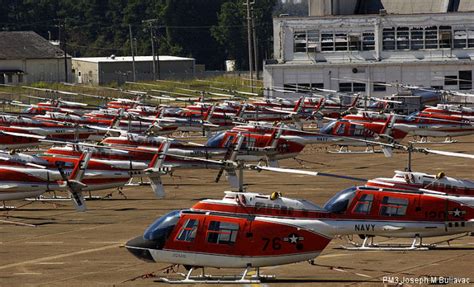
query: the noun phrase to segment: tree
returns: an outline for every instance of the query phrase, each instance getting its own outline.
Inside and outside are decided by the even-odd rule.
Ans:
[[[237,68],[248,68],[247,37],[246,7],[243,0],[237,1],[230,1],[223,4],[219,13],[218,20],[218,24],[213,29],[213,36],[221,45],[226,51],[228,57],[237,59]],[[272,8],[277,0],[257,0],[253,6],[253,14],[256,32],[256,36],[258,44],[257,47],[261,59],[271,56],[272,22]]]
[[[218,25],[212,27],[211,31],[212,35],[223,48],[224,46],[226,58],[236,60],[236,65],[237,69],[241,69],[244,63],[248,66],[245,56],[246,54],[246,39],[245,32],[243,28],[244,20],[244,16],[243,11],[239,5],[241,2],[225,2],[221,7],[218,17]]]

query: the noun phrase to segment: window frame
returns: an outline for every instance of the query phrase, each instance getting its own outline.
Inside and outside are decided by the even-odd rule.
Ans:
[[[409,203],[410,205],[409,199],[405,198],[390,196],[384,196],[380,204],[380,210],[379,212],[380,216],[397,217],[406,215],[408,209]],[[392,211],[393,208],[397,211],[394,213],[388,211]],[[390,202],[390,200],[394,200],[395,202]],[[399,202],[395,201],[403,201],[403,203]],[[401,210],[403,211],[399,213],[400,209]]]
[[[374,199],[374,194],[370,193],[364,193],[357,201],[354,206],[353,211],[353,213],[358,214],[366,214],[364,215],[370,214],[373,205]],[[359,211],[357,210],[359,206],[366,206],[364,205],[368,205],[367,210],[363,211]],[[367,199],[366,196],[369,197],[371,198],[369,199]]]
[[[240,227],[238,223],[230,222],[229,221],[211,220],[208,225],[206,235],[206,241],[208,244],[227,245],[232,245],[236,243]],[[223,228],[222,227],[222,223],[230,225],[233,225],[234,228],[236,227],[236,229]],[[214,242],[210,241],[211,235],[214,235],[217,234],[216,241]],[[221,240],[220,236],[222,235],[220,234],[226,234],[224,235],[228,236],[228,240]],[[212,229],[211,228],[211,227],[213,223],[219,223],[216,230]]]
[[[199,225],[199,219],[193,218],[188,218],[184,224],[182,226],[176,236],[175,241],[186,242],[193,242],[196,237],[196,235]],[[188,226],[191,221],[193,222],[192,226]],[[185,238],[181,238],[183,234],[185,234]]]

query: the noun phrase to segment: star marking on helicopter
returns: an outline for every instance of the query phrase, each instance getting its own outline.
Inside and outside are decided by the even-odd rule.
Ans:
[[[457,208],[451,211],[449,211],[449,214],[451,214],[455,217],[461,217],[462,214],[463,216],[466,212],[467,211],[461,210],[458,208]]]
[[[291,234],[287,237],[286,237],[282,239],[286,242],[288,242],[292,244],[297,244],[299,240],[300,241],[304,240],[304,237],[301,237],[294,233]]]

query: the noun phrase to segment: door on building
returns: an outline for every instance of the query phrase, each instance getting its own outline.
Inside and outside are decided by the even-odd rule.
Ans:
[[[459,71],[459,89],[462,90],[471,90],[472,88],[472,71],[470,70],[466,70],[468,71]]]

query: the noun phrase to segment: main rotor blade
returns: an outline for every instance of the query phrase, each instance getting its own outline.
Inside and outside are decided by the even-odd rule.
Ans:
[[[463,158],[474,159],[474,155],[470,154],[459,153],[455,152],[444,151],[428,149],[424,149],[425,152],[435,154],[447,156],[458,157]]]
[[[299,170],[295,169],[279,168],[270,167],[258,166],[251,166],[252,169],[261,170],[284,173],[297,174],[304,175],[317,176],[321,176],[332,177],[350,180],[354,180],[358,181],[367,182],[367,179],[360,178],[347,176],[328,173],[318,172]]]

